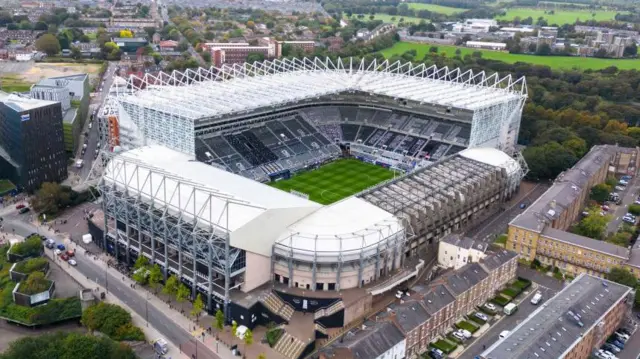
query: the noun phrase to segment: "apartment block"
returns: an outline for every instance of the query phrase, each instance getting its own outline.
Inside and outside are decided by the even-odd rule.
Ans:
[[[625,318],[630,315],[635,293],[632,288],[585,274],[581,274],[559,293],[545,302],[531,315],[510,331],[507,337],[499,340],[481,354],[479,358],[490,359],[534,358],[541,359],[588,359],[620,325]]]
[[[462,316],[471,312],[494,296],[496,291],[515,279],[517,266],[517,254],[509,251],[489,254],[477,263],[469,263],[458,270],[447,272],[433,281],[428,285],[418,285],[410,289],[408,296],[404,296],[400,301],[389,306],[386,311],[377,314],[376,319],[380,321],[392,321],[403,332],[406,339],[405,358],[416,358],[427,350],[429,343],[446,334],[450,329]]]
[[[626,148],[610,145],[595,146],[572,168],[560,174],[551,187],[539,198],[509,224],[506,248],[518,253],[520,257],[531,261],[536,259],[547,265],[553,265],[574,276],[583,273],[602,276],[615,266],[626,266],[632,256],[627,248],[567,232],[569,228],[577,221],[587,202],[592,187],[605,181],[607,177],[628,174],[635,174],[638,166],[638,148]],[[640,271],[635,272],[640,276]]]

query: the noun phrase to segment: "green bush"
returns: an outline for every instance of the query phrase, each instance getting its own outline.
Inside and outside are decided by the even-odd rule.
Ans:
[[[266,338],[269,345],[269,346],[273,348],[284,333],[284,330],[280,328],[273,328],[275,329],[268,330],[266,333]]]
[[[101,302],[88,308],[83,312],[81,321],[86,327],[92,331],[98,331],[106,335],[115,340],[145,340],[144,335],[139,328],[135,327],[132,323],[131,315],[124,309],[116,305]]]
[[[123,341],[145,341],[145,335],[139,327],[135,326],[131,323],[128,323],[116,329],[115,334],[113,338],[114,340]]]
[[[558,271],[554,271],[553,276],[556,279],[560,280],[564,280],[563,274],[562,273]]]
[[[531,281],[528,280],[523,278],[518,278],[518,280],[512,284],[512,287],[514,287],[518,289],[520,293],[526,289],[531,286]]]
[[[29,274],[36,271],[44,271],[44,270],[48,263],[47,259],[43,257],[37,257],[18,262],[14,268],[14,271],[25,274]]]
[[[466,321],[461,321],[457,323],[456,322],[455,326],[460,329],[468,330],[469,332],[473,333],[479,329],[479,326],[476,326],[476,325]]]
[[[469,320],[470,320],[480,325],[483,325],[487,322],[482,319],[475,316],[475,313],[473,313],[473,314],[469,316]]]
[[[2,359],[50,358],[90,358],[113,359],[135,359],[137,356],[128,345],[116,343],[108,338],[94,336],[78,333],[65,333],[59,331],[55,333],[45,333],[35,336],[30,336],[24,337],[10,343],[10,344],[2,354]]]
[[[513,299],[514,298],[519,294],[519,291],[513,288],[507,288],[501,291],[501,293],[502,295]]]
[[[456,349],[457,345],[447,342],[449,341],[442,340],[438,340],[438,341],[431,343],[431,346],[442,351],[447,354],[451,353],[452,351]]]
[[[18,292],[28,295],[32,295],[40,293],[48,290],[51,286],[52,282],[44,277],[44,273],[40,272],[32,272],[27,278],[21,282],[19,287]]]
[[[640,205],[635,204],[631,204],[628,209],[628,212],[636,216],[640,215]]]
[[[42,253],[43,249],[42,237],[36,235],[27,238],[22,242],[14,244],[11,248],[11,253],[24,257],[33,256],[38,256]]]

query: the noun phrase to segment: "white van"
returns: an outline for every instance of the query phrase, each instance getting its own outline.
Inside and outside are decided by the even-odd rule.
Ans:
[[[510,315],[516,312],[518,308],[516,304],[512,303],[508,303],[504,308],[504,312],[506,315]]]
[[[541,292],[538,291],[530,301],[532,305],[536,305],[542,300],[542,296]]]

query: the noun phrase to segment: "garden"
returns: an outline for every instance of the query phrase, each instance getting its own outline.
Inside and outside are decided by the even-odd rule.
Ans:
[[[38,235],[31,235],[22,242],[17,243],[11,246],[9,253],[23,258],[34,257],[38,257],[42,254],[43,250],[42,237]]]
[[[442,339],[435,342],[432,342],[430,345],[434,348],[438,349],[447,354],[451,353],[452,352],[457,348],[457,344],[456,344],[444,339]]]
[[[531,281],[522,277],[518,277],[518,279],[508,287],[499,292],[491,301],[493,303],[504,307],[504,306],[510,302],[525,290],[531,286]]]
[[[470,332],[471,333],[475,333],[480,327],[480,326],[474,323],[463,320],[455,324],[456,328],[466,330]]]
[[[10,278],[9,272],[11,264],[7,259],[7,254],[9,250],[9,245],[0,246],[0,316],[6,320],[20,323],[27,326],[49,324],[75,318],[80,318],[82,311],[79,297],[61,298],[55,298],[48,301],[47,305],[32,307],[23,306],[16,304],[13,300],[13,290],[16,284]],[[30,248],[32,251],[35,246],[32,242],[32,246],[20,246],[20,251]],[[32,237],[37,239],[40,246],[42,245],[39,237]]]
[[[29,274],[33,272],[40,271],[45,271],[48,265],[48,260],[43,257],[35,257],[37,258],[32,258],[17,263],[13,269],[14,272],[18,272],[24,274]]]

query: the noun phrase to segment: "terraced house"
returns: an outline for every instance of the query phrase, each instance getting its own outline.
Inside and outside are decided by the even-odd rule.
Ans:
[[[639,255],[632,256],[632,250],[609,243],[568,232],[569,227],[576,222],[588,199],[591,188],[595,185],[604,182],[608,176],[627,175],[635,175],[639,157],[637,148],[624,148],[610,145],[595,146],[572,168],[559,175],[551,187],[523,213],[519,215],[509,224],[508,237],[506,248],[518,253],[520,257],[530,261],[536,259],[545,265],[552,265],[573,276],[583,273],[602,276],[615,266],[625,266],[640,277]]]
[[[448,332],[451,328],[462,316],[471,312],[494,296],[496,291],[500,289],[516,277],[517,259],[517,254],[509,251],[502,251],[497,253],[489,254],[477,263],[469,263],[458,270],[445,273],[428,285],[419,285],[410,289],[408,296],[403,297],[399,303],[395,303],[388,307],[386,311],[376,314],[376,321],[391,321],[399,328],[406,338],[405,358],[416,358],[427,350],[429,343]]]

